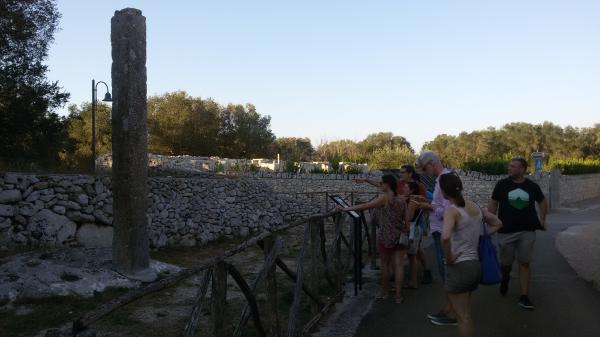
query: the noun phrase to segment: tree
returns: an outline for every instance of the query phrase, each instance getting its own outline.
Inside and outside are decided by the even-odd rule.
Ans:
[[[261,116],[256,110],[255,106],[251,104],[245,105],[247,106],[230,104],[220,112],[220,123],[219,132],[217,136],[219,152],[221,156],[227,157],[250,158],[267,156],[269,153],[269,149],[275,137],[270,128],[270,116]]]
[[[303,161],[307,161],[311,160],[313,156],[315,151],[309,139],[307,138],[283,137],[275,139],[272,146],[273,148],[272,153],[273,157],[279,154],[282,160],[297,162]]]
[[[320,144],[317,150],[317,158],[321,160],[326,160],[330,162],[336,161],[340,161],[359,162],[363,159],[360,151],[357,142],[351,140],[345,139],[346,140],[341,140],[329,142],[325,142]]]
[[[533,151],[544,151],[546,155],[546,164],[555,159],[573,158],[588,159],[597,159],[600,154],[600,128],[597,124],[591,128],[560,127],[550,122],[545,122],[541,124],[532,124],[519,122],[506,124],[500,129],[489,128],[484,130],[469,132],[462,132],[458,136],[440,135],[424,145],[424,149],[430,149],[439,153],[446,165],[454,167],[461,167],[465,166],[472,167],[500,167],[502,161],[506,162],[511,157],[518,155],[528,158]]]
[[[227,107],[223,107],[211,99],[202,99],[198,97],[191,97],[183,90],[158,96],[149,97],[148,105],[149,151],[155,153],[174,155],[188,155],[215,156],[238,158],[248,158],[268,155],[275,138],[270,128],[270,117],[260,115],[252,104],[242,105],[229,104]]]
[[[416,159],[415,155],[412,149],[406,146],[399,145],[395,146],[388,146],[390,145],[374,150],[369,159],[368,165],[370,170],[383,169],[397,169],[406,164],[413,164]]]
[[[67,118],[66,127],[69,140],[69,144],[65,150],[65,152],[61,154],[61,158],[66,165],[71,168],[81,168],[88,169],[91,158],[92,129],[91,102],[81,104],[78,108],[75,104],[69,106],[69,117]],[[111,120],[111,107],[103,103],[98,102],[96,113],[96,141],[97,139],[96,150],[98,155],[112,152],[112,144],[111,137],[112,133]]]
[[[13,162],[36,162],[51,165],[58,163],[58,152],[64,147],[67,138],[64,126],[64,120],[52,111],[66,103],[69,94],[62,91],[57,82],[47,81],[47,66],[43,64],[48,54],[48,47],[52,42],[60,17],[54,0],[34,0],[30,1],[6,0],[0,2],[0,145],[0,160]]]
[[[181,154],[196,155],[216,155],[217,139],[220,124],[219,117],[221,108],[217,103],[210,99],[205,100],[192,97],[182,90],[148,98],[149,152],[171,155]]]
[[[392,147],[402,146],[407,147],[410,151],[415,152],[412,148],[410,143],[404,137],[400,136],[394,136],[392,132],[381,132],[368,135],[365,139],[358,143],[359,148],[363,159],[368,158],[375,150],[383,148],[387,146]]]

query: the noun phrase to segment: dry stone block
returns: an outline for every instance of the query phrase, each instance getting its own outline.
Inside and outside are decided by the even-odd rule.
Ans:
[[[87,247],[111,247],[112,243],[113,235],[113,228],[108,226],[98,226],[92,223],[84,223],[78,231],[77,230],[76,238],[79,243]]]
[[[8,190],[0,191],[0,203],[12,203],[20,201],[22,199],[22,195],[20,191],[16,189],[10,189],[12,190]]]
[[[0,231],[4,231],[12,227],[12,222],[10,218],[3,219],[5,220],[0,221]]]
[[[8,205],[0,204],[0,217],[11,217],[15,215],[15,211],[13,206],[12,205]]]
[[[36,233],[40,242],[45,243],[53,243],[57,245],[64,245],[68,239],[74,237],[77,227],[75,223],[70,220],[65,216],[57,214],[47,209],[43,209],[30,218],[27,228],[28,231],[32,233]]]

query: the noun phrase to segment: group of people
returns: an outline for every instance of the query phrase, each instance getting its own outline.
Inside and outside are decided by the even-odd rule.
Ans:
[[[413,166],[409,165],[402,166],[400,180],[390,174],[384,175],[380,181],[355,180],[359,183],[368,183],[380,187],[382,194],[369,202],[340,209],[344,211],[375,209],[378,226],[377,247],[381,260],[381,291],[377,298],[386,299],[393,290],[396,303],[403,303],[402,289],[417,289],[419,268],[423,270],[423,283],[431,282],[431,276],[421,244],[423,235],[428,233],[432,238],[439,275],[444,284],[446,294],[445,307],[438,312],[426,315],[432,323],[438,325],[458,325],[459,336],[475,336],[474,323],[471,315],[470,296],[480,283],[481,267],[478,247],[481,235],[485,232],[490,235],[498,232],[497,237],[500,267],[502,274],[499,290],[502,297],[507,295],[513,262],[517,258],[519,267],[520,293],[518,304],[524,309],[533,310],[534,306],[529,297],[529,291],[531,275],[530,268],[537,229],[544,230],[548,204],[540,187],[526,177],[527,161],[520,157],[513,158],[508,165],[508,177],[497,182],[488,205],[485,209],[463,195],[463,183],[458,175],[445,167],[437,154],[426,150],[419,156],[416,166],[422,173],[435,179],[433,190],[428,192]],[[408,255],[409,276],[405,285],[404,280],[405,267],[404,261]],[[394,288],[390,284],[390,279],[394,279]]]

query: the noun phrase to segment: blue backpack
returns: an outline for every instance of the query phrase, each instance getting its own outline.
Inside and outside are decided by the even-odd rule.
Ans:
[[[481,275],[480,284],[485,285],[493,285],[501,282],[502,277],[497,255],[496,248],[492,241],[490,236],[487,232],[487,227],[485,222],[485,218],[482,219],[483,233],[480,237],[478,250],[481,267]],[[482,217],[483,215],[483,209],[482,211]]]

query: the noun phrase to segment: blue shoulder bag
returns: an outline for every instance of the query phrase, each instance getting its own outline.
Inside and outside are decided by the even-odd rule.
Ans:
[[[485,285],[493,285],[501,282],[502,277],[497,255],[496,248],[493,243],[490,236],[487,232],[487,228],[483,214],[483,209],[482,211],[482,219],[483,233],[480,237],[478,250],[479,252],[479,257],[481,265],[481,275],[480,284]]]

